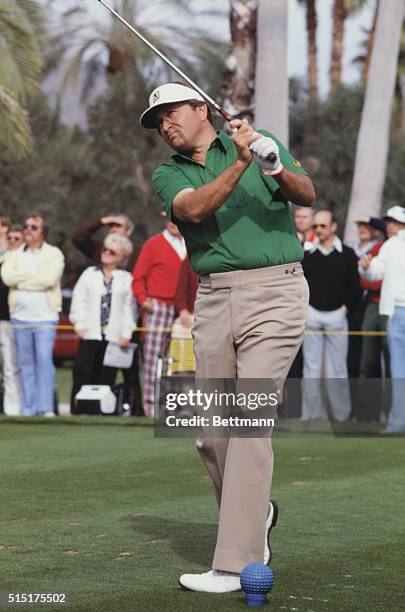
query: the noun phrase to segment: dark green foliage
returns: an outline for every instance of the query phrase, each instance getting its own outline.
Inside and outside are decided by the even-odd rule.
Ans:
[[[330,209],[334,211],[339,221],[343,223],[348,205],[353,174],[355,153],[363,99],[363,91],[359,88],[341,87],[327,100],[313,104],[309,103],[305,95],[296,91],[296,98],[292,104],[290,118],[290,148],[309,172],[315,184],[317,192],[317,207]]]
[[[22,223],[27,212],[39,209],[45,213],[49,221],[51,228],[49,240],[63,249],[69,263],[67,272],[80,263],[70,244],[70,233],[78,217],[76,203],[80,193],[80,186],[89,175],[88,152],[88,139],[85,134],[62,125],[51,111],[45,98],[41,97],[34,102],[30,110],[31,124],[35,142],[34,149],[28,158],[20,162],[13,162],[0,157],[0,210],[11,217],[13,223]]]
[[[364,95],[363,88],[356,86],[342,86],[330,98],[311,105],[305,92],[298,82],[293,81],[290,88],[291,97],[290,120],[290,148],[294,154],[303,164],[313,179],[317,192],[317,208],[324,208],[334,210],[342,230],[344,224],[349,200],[354,168],[354,161]],[[393,133],[391,140],[389,161],[382,207],[383,211],[392,200],[405,203],[405,186],[403,180],[403,170],[405,162],[405,142],[396,140]]]

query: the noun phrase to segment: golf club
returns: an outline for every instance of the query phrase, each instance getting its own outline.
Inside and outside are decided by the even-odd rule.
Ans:
[[[170,59],[158,49],[130,24],[116,11],[103,0],[98,0],[106,9],[156,54],[171,68],[176,72],[211,105],[215,108],[220,115],[229,123],[234,117],[205,92],[189,77],[179,68],[169,60]],[[276,155],[272,152],[268,158],[272,164],[276,159]]]

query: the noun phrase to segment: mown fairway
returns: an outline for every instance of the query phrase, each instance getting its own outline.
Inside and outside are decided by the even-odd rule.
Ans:
[[[211,595],[182,592],[176,582],[182,572],[209,570],[216,534],[217,513],[209,479],[189,439],[154,439],[152,428],[141,419],[107,419],[79,417],[50,420],[0,419],[0,463],[1,501],[0,530],[1,598],[6,592],[66,593],[68,605],[1,607],[1,609],[40,609],[118,612],[125,611],[167,611],[246,610],[241,594]],[[280,506],[280,519],[272,537],[276,583],[266,609],[306,611],[397,611],[405,608],[405,440],[386,437],[363,439],[308,436],[276,437],[274,443],[276,457],[273,493]]]

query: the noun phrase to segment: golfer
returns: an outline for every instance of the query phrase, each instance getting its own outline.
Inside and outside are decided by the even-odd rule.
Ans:
[[[140,116],[143,128],[157,129],[161,137],[174,151],[171,160],[159,166],[153,177],[153,183],[169,219],[176,224],[184,237],[191,265],[200,278],[193,332],[197,379],[224,378],[259,378],[283,381],[302,342],[308,307],[308,287],[301,268],[303,250],[295,232],[289,201],[312,207],[315,197],[313,185],[301,166],[274,136],[264,131],[257,132],[246,120],[231,120],[232,136],[214,130],[207,104],[195,90],[177,83],[168,83],[154,90],[149,98],[149,108]],[[201,574],[184,574],[179,583],[188,590],[219,593],[240,590],[240,570],[250,562],[268,562],[270,558],[268,535],[277,518],[276,506],[269,501],[273,461],[271,437],[258,438],[238,437],[208,437],[197,439],[197,447],[212,479],[220,511],[217,543],[211,571]]]

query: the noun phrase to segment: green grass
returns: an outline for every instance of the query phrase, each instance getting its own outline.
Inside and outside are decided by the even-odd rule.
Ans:
[[[0,419],[0,471],[1,493],[0,536],[0,592],[32,592],[67,593],[67,606],[18,606],[6,609],[30,610],[35,609],[84,611],[220,611],[247,610],[241,594],[215,595],[182,592],[177,585],[178,576],[185,571],[207,571],[215,544],[217,513],[209,479],[189,439],[156,439],[146,420],[82,417],[74,419]],[[400,438],[337,438],[319,435],[274,439],[276,458],[272,493],[280,504],[280,519],[272,538],[276,582],[266,610],[331,611],[395,611],[404,609],[405,541],[405,443]]]

